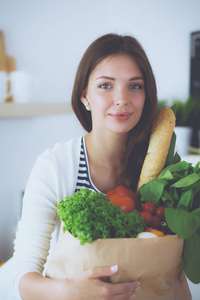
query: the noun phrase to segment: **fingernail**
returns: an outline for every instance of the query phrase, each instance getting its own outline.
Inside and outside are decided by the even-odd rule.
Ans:
[[[140,282],[138,281],[136,285],[136,288],[140,287]]]
[[[118,269],[118,265],[113,265],[112,267],[111,265],[111,270],[112,272],[116,272]]]
[[[140,290],[140,286],[139,285],[136,289],[136,291]]]
[[[133,294],[130,298],[130,300],[134,298],[135,298],[135,294]]]

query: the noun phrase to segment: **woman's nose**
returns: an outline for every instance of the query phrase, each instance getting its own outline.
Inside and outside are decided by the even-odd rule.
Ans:
[[[127,92],[122,89],[118,89],[116,92],[114,99],[114,104],[120,106],[122,106],[127,105],[128,101],[126,93]]]

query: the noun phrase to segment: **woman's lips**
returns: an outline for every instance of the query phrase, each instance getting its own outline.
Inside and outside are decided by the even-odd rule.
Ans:
[[[113,119],[118,120],[128,120],[130,118],[131,114],[130,112],[114,112],[116,113],[111,113],[109,114]]]

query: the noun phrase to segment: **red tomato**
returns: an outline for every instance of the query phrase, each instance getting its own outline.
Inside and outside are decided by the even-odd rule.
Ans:
[[[134,210],[135,208],[135,204],[133,200],[129,197],[123,197],[118,194],[114,194],[110,196],[110,201],[114,204],[112,205],[119,206],[122,211],[125,212],[130,212]]]
[[[148,211],[153,215],[156,209],[156,206],[151,202],[147,202],[143,204],[143,211]]]
[[[132,199],[129,197],[122,197],[122,201],[123,203],[120,208],[125,212],[130,212],[134,210],[135,208],[135,204],[133,200],[134,199]]]
[[[107,192],[106,196],[108,200],[110,200],[110,196],[114,194],[116,194],[114,190],[111,190]]]
[[[156,216],[160,217],[161,220],[165,220],[165,207],[160,206],[160,207],[157,208],[155,212]]]
[[[126,187],[121,185],[121,186],[116,187],[115,189],[115,193],[120,195],[123,196],[130,197],[135,203],[135,208],[139,208],[140,204],[138,199],[137,198],[137,194],[133,191],[131,189],[127,188]]]
[[[159,229],[161,225],[161,221],[159,217],[157,216],[152,216],[152,220],[150,226],[151,224],[151,227],[155,229]]]
[[[119,206],[121,205],[121,199],[122,197],[120,195],[116,194],[112,194],[109,198],[109,202],[110,201],[114,204],[112,205]]]
[[[126,187],[121,185],[121,186],[116,187],[115,189],[115,193],[120,195],[122,196],[126,196],[134,199],[136,197],[136,193],[135,193],[130,189],[126,188]]]
[[[144,221],[146,225],[147,225],[151,224],[152,218],[152,216],[150,212],[148,211],[142,211],[140,214],[140,216],[144,218]]]

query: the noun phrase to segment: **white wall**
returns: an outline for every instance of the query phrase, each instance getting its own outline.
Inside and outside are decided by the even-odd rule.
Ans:
[[[144,47],[152,65],[157,81],[159,99],[166,98],[170,100],[174,97],[186,99],[189,93],[190,45],[190,32],[200,30],[200,0],[104,0],[100,1],[92,0],[36,0],[32,1],[22,0],[0,0],[0,29],[4,31],[7,55],[8,54],[16,57],[18,70],[25,70],[38,78],[39,88],[33,102],[69,102],[76,68],[83,53],[89,44],[100,35],[110,32],[114,32],[122,34],[130,34],[136,37]],[[24,189],[32,167],[37,156],[45,149],[52,146],[55,142],[68,139],[73,136],[78,135],[84,132],[73,115],[66,116],[53,116],[22,119],[12,119],[0,120],[0,201],[1,205],[0,214],[0,260],[7,260],[13,253],[13,241],[16,223],[20,213],[21,193]]]

